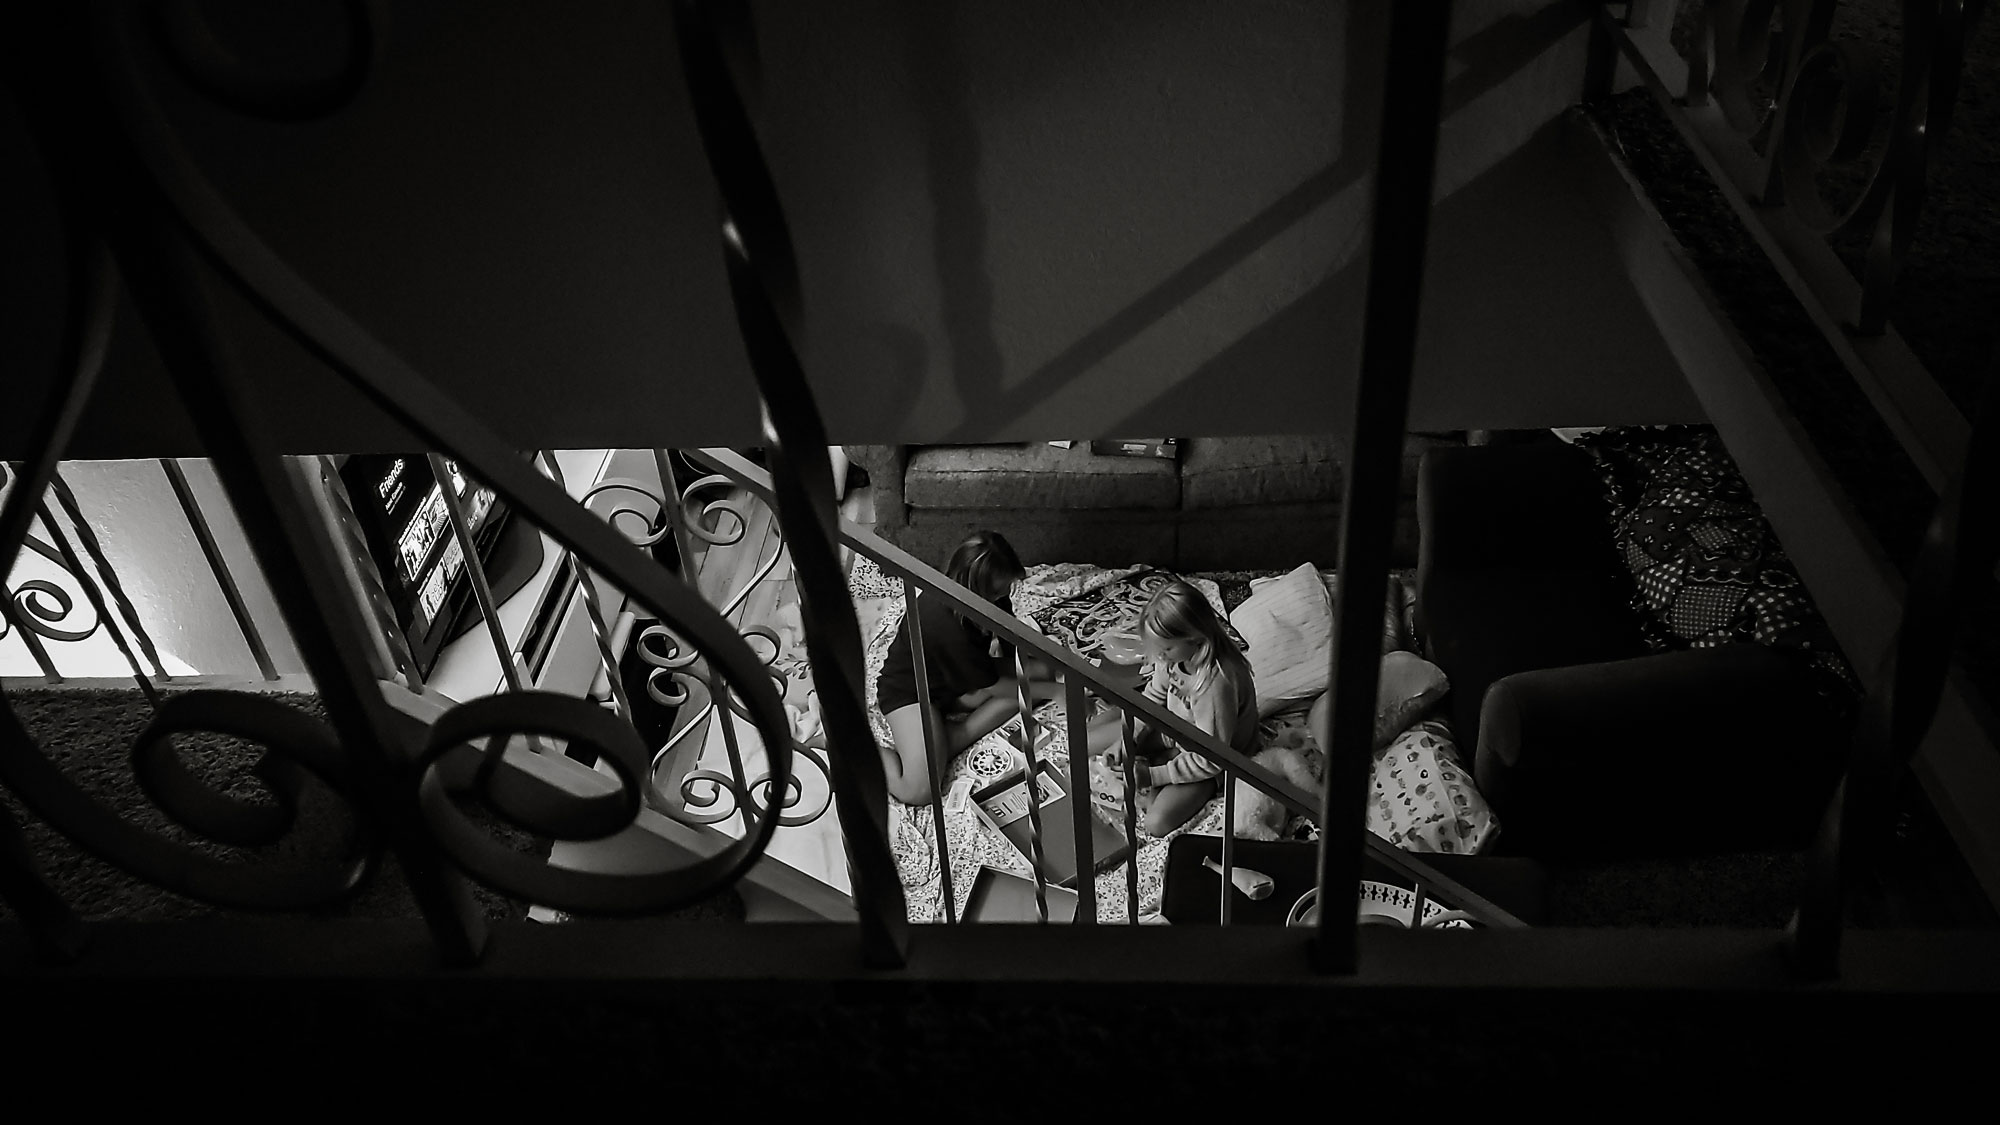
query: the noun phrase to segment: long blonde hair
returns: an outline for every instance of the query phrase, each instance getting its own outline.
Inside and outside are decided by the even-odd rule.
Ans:
[[[1174,579],[1155,591],[1140,614],[1140,628],[1167,641],[1205,641],[1209,659],[1218,663],[1234,685],[1239,699],[1254,698],[1254,676],[1248,661],[1221,617],[1198,590],[1184,580]]]

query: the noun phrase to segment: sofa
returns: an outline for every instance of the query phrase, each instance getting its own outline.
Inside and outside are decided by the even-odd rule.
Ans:
[[[1001,532],[1027,563],[1080,562],[1110,566],[1145,564],[1182,572],[1263,569],[1285,570],[1309,560],[1330,568],[1336,561],[1344,483],[1343,441],[1313,436],[1256,436],[1183,439],[1177,459],[1097,455],[1082,441],[1065,450],[1049,444],[845,446],[848,458],[866,472],[872,487],[876,533],[920,558],[939,566],[970,532],[983,528]],[[1453,435],[1409,435],[1405,443],[1395,565],[1414,566],[1417,542],[1416,476],[1423,451],[1456,442]]]
[[[1744,622],[1701,638],[1699,645],[1666,644],[1635,579],[1634,566],[1650,567],[1668,551],[1643,533],[1650,511],[1613,522],[1603,476],[1587,450],[1552,440],[1430,450],[1419,467],[1416,628],[1425,654],[1451,682],[1446,705],[1461,747],[1474,747],[1474,778],[1502,824],[1496,853],[1549,858],[1621,859],[1800,849],[1807,845],[1841,773],[1852,713],[1794,650],[1732,638],[1751,634]],[[1687,568],[1670,558],[1660,565],[1673,574]]]

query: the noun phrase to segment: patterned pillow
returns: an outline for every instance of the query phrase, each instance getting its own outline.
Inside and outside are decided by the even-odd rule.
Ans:
[[[1448,723],[1428,720],[1407,730],[1376,755],[1372,773],[1366,827],[1403,851],[1475,855],[1486,847],[1499,835],[1500,823],[1461,761]]]
[[[1858,696],[1859,684],[1718,434],[1710,427],[1678,426],[1658,429],[1618,428],[1580,437],[1576,443],[1593,454],[1610,505],[1618,549],[1637,586],[1635,601],[1649,645],[1657,649],[1711,647],[1747,640],[1799,653],[1832,696]]]

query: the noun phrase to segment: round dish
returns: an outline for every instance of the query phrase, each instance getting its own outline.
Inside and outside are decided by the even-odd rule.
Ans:
[[[1413,895],[1407,889],[1370,880],[1362,880],[1357,922],[1363,925],[1383,925],[1405,929]],[[1449,909],[1435,900],[1426,900],[1422,925],[1426,928],[1474,928],[1470,917],[1463,912]],[[1302,894],[1288,912],[1285,924],[1289,926],[1310,926],[1319,924],[1317,887]]]

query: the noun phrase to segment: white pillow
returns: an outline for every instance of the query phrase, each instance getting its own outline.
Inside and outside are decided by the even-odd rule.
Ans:
[[[1254,676],[1260,719],[1291,709],[1324,693],[1328,687],[1331,653],[1332,605],[1319,572],[1308,562],[1279,578],[1254,584],[1252,594],[1229,615],[1230,622],[1247,644],[1246,654]]]

